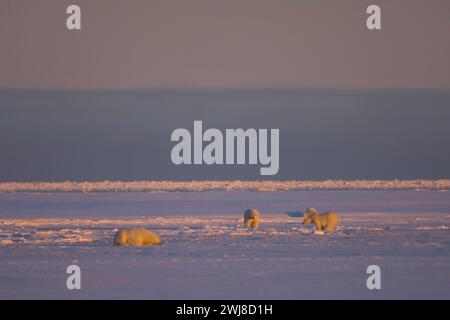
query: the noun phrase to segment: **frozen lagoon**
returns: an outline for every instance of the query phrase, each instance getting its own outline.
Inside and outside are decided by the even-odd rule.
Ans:
[[[446,191],[381,190],[359,191],[290,191],[268,192],[246,191],[62,193],[0,193],[0,298],[62,299],[127,298],[150,299],[245,299],[371,298],[450,298],[450,193]],[[317,236],[301,226],[300,211],[308,207],[341,212],[342,221],[333,235]],[[112,239],[116,229],[131,226],[143,226],[159,234],[165,243],[159,247],[133,248],[112,246]],[[262,226],[256,233],[243,228],[241,218],[246,208],[257,207],[262,213]],[[80,265],[82,272],[82,290],[66,290],[66,267],[71,264]],[[380,265],[382,273],[381,290],[372,292],[366,288],[366,267],[372,264]]]

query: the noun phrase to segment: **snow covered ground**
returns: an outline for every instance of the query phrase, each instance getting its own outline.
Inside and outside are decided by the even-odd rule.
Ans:
[[[191,299],[288,299],[311,298],[450,298],[450,192],[431,190],[426,191],[404,190],[351,190],[323,191],[289,191],[267,192],[245,191],[60,193],[0,193],[0,299],[23,298],[90,299],[94,298]],[[143,226],[159,234],[164,242],[161,247],[112,247],[112,238],[118,228]],[[301,211],[308,207],[315,207],[322,211],[333,210],[341,212],[342,220],[335,233],[322,236],[312,234],[312,227],[304,228],[301,224]],[[262,225],[258,231],[250,231],[243,228],[241,218],[246,208],[258,208],[262,214]],[[82,271],[82,290],[66,290],[66,267],[71,264],[78,264]],[[366,286],[366,267],[373,264],[380,265],[382,290],[369,291]]]

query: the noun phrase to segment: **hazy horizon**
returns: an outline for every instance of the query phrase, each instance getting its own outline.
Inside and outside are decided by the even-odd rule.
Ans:
[[[27,181],[178,180],[252,180],[259,179],[282,180],[365,179],[437,179],[450,177],[450,107],[450,92],[424,90],[352,91],[320,90],[242,90],[139,91],[0,91],[0,144],[2,152],[0,159],[0,181]],[[205,128],[280,128],[280,170],[278,175],[265,177],[259,175],[259,166],[191,165],[177,166],[171,163],[170,152],[174,144],[170,140],[170,133],[177,128],[186,128],[192,132],[193,120],[202,120]]]

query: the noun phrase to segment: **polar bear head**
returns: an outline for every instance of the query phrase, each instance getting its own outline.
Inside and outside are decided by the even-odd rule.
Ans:
[[[307,225],[311,223],[314,215],[318,213],[318,211],[314,208],[308,208],[308,209],[304,211],[303,216],[304,218],[302,224]]]

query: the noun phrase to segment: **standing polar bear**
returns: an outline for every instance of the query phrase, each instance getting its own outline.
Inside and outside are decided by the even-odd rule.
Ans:
[[[161,240],[159,236],[149,231],[142,227],[138,227],[140,228],[126,229],[122,230],[117,233],[114,238],[114,242],[113,242],[115,246],[138,246],[157,245],[161,245]]]
[[[304,216],[303,225],[307,225],[312,223],[316,226],[316,231],[323,232],[332,232],[337,224],[339,223],[339,215],[335,212],[326,212],[322,213],[318,212],[315,208],[309,208],[304,212]]]
[[[260,214],[258,210],[256,209],[247,209],[244,214],[244,223],[246,228],[258,228],[260,224]]]

